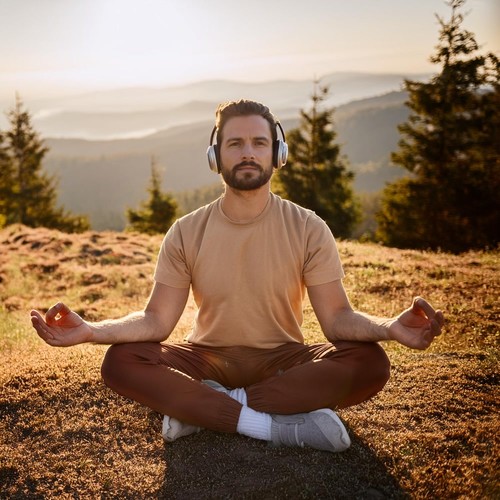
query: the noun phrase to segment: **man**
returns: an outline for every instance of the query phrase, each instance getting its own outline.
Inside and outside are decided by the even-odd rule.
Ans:
[[[416,298],[410,308],[395,318],[376,318],[352,310],[342,284],[343,272],[334,239],[326,224],[312,212],[270,193],[271,173],[286,162],[286,143],[278,139],[277,123],[267,107],[254,101],[243,100],[219,105],[208,153],[210,167],[221,174],[226,185],[223,197],[176,221],[163,240],[155,272],[153,289],[145,309],[118,320],[88,323],[60,302],[44,316],[33,310],[31,322],[42,339],[52,346],[67,346],[87,342],[110,344],[101,370],[108,387],[164,415],[163,435],[169,442],[203,428],[244,435],[286,446],[307,446],[336,453],[350,446],[349,435],[334,410],[363,402],[382,389],[389,377],[389,361],[377,341],[392,340],[416,349],[426,349],[440,332],[444,316],[422,298]],[[164,343],[182,315],[191,287],[198,309],[193,329],[187,342],[176,345]],[[302,304],[306,290],[327,342],[306,346],[301,332]],[[218,141],[211,145],[215,133]]]

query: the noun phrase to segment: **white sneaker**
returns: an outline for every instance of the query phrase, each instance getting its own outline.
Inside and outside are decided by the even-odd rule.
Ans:
[[[165,441],[172,442],[181,437],[193,434],[199,432],[203,428],[184,423],[172,417],[166,415],[163,417],[162,434]],[[230,393],[228,389],[217,382],[210,380],[204,380],[203,383],[220,392]]]
[[[200,431],[202,427],[199,427],[184,423],[172,417],[165,415],[163,418],[162,431],[162,435],[165,441],[172,442],[181,437],[196,433]]]

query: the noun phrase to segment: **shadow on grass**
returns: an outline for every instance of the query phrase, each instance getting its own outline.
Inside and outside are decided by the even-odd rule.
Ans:
[[[351,431],[352,446],[348,451],[338,454],[298,448],[275,448],[264,442],[237,435],[229,435],[206,431],[166,444],[161,437],[161,416],[113,393],[96,377],[82,382],[80,373],[69,370],[64,377],[55,377],[48,371],[27,370],[5,382],[0,393],[1,438],[0,442],[0,498],[44,498],[56,496],[109,498],[228,499],[309,499],[347,498],[351,499],[410,498],[371,449]]]
[[[276,448],[267,443],[236,435],[226,435],[208,431],[165,444],[165,460],[167,465],[164,482],[160,492],[161,497],[180,500],[201,499],[327,499],[331,498],[368,499],[380,499],[384,498],[405,499],[411,497],[399,485],[372,451],[350,431],[352,446],[348,451],[338,454],[298,448]]]

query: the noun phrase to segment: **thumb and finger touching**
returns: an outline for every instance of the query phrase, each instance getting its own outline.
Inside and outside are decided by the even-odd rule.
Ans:
[[[71,312],[70,308],[63,303],[59,302],[51,307],[47,312],[45,316],[45,320],[47,324],[54,324],[60,319]]]

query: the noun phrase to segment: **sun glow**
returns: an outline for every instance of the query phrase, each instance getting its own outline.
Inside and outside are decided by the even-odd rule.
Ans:
[[[319,75],[339,71],[398,72],[413,73],[431,71],[428,59],[437,41],[438,27],[434,12],[448,18],[449,10],[445,3],[435,0],[421,0],[417,2],[401,2],[397,0],[353,0],[349,2],[314,0],[255,0],[250,4],[236,4],[229,0],[143,0],[53,0],[46,2],[0,0],[0,42],[2,46],[0,97],[11,99],[16,89],[26,96],[130,86],[167,86],[200,80],[224,78],[251,81],[278,79],[311,79]],[[496,0],[468,0],[466,7],[470,12],[464,24],[475,33],[484,50],[499,51],[500,41],[494,20],[500,5]]]

